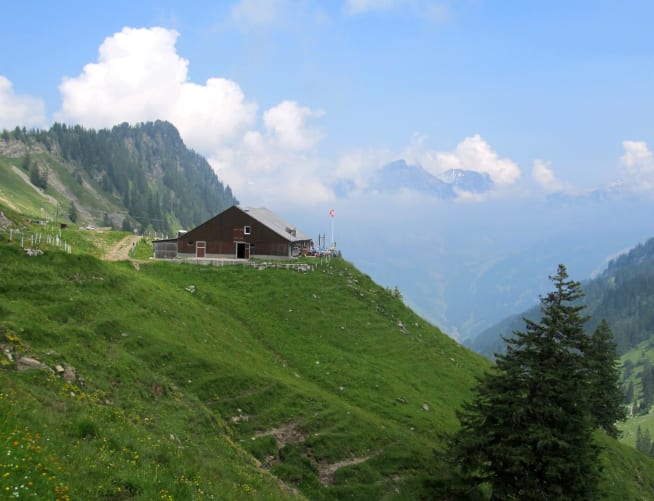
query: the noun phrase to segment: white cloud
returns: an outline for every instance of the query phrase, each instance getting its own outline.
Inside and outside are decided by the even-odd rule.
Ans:
[[[0,75],[0,129],[12,129],[17,126],[34,127],[39,127],[44,125],[46,120],[45,113],[45,105],[43,100],[26,95],[18,95],[14,93],[12,82],[4,76]]]
[[[320,132],[314,129],[307,128],[307,121],[312,118],[319,118],[325,114],[320,110],[313,110],[307,107],[302,107],[292,101],[283,101],[282,103],[266,111],[263,117],[264,123],[267,129],[276,139],[281,147],[296,151],[307,150],[315,147],[321,138]]]
[[[648,147],[647,143],[643,141],[632,141],[626,140],[622,142],[624,153],[620,159],[620,165],[629,182],[634,190],[639,191],[650,191],[654,190],[654,156]]]
[[[541,188],[547,192],[559,192],[570,188],[567,184],[559,180],[551,168],[551,162],[547,162],[540,160],[535,160],[532,172],[532,177]]]
[[[218,151],[209,160],[221,179],[228,183],[239,200],[246,205],[259,205],[273,207],[301,206],[306,207],[326,202],[332,198],[332,193],[323,180],[320,174],[323,169],[323,162],[313,154],[282,149],[259,132],[251,131],[244,136],[242,142],[238,145]]]
[[[204,86],[190,83],[186,83],[181,86],[179,96],[170,119],[178,128],[183,136],[193,148],[205,153],[213,151],[218,144],[232,141],[240,136],[245,129],[255,123],[257,107],[255,103],[247,102],[241,89],[237,83],[223,78],[209,78]]]
[[[125,121],[136,122],[145,120],[169,118],[182,86],[186,80],[188,62],[177,55],[174,47],[178,35],[177,31],[154,27],[150,29],[140,29],[126,28],[105,40],[99,49],[98,63],[86,64],[81,75],[75,78],[65,78],[59,87],[62,97],[62,108],[56,118],[61,121],[70,121],[97,128],[111,126]]]
[[[320,132],[316,129],[309,127],[308,121],[323,116],[323,111],[300,106],[295,101],[285,101],[267,110],[263,115],[264,130],[249,130],[234,144],[216,151],[210,160],[220,177],[230,184],[237,196],[248,205],[313,205],[327,201],[333,196],[325,180],[325,162],[318,157],[315,149],[320,139]]]
[[[644,141],[623,141],[624,154],[620,159],[620,164],[629,172],[633,174],[648,174],[654,172],[654,156]]]
[[[457,145],[454,151],[448,152],[441,152],[425,149],[424,144],[426,137],[416,135],[404,153],[404,157],[408,162],[420,164],[431,173],[437,176],[450,169],[457,169],[468,170],[488,174],[496,185],[502,186],[514,184],[519,178],[521,174],[519,166],[509,158],[501,158],[481,136],[477,134],[466,138]]]
[[[237,83],[221,78],[210,78],[204,86],[188,82],[188,62],[176,53],[175,44],[179,35],[176,31],[158,27],[140,29],[126,28],[105,40],[100,47],[98,62],[86,65],[78,77],[64,79],[60,86],[62,109],[56,116],[58,121],[78,123],[95,128],[109,127],[126,121],[132,123],[157,119],[168,120],[177,126],[188,145],[207,155],[218,144],[231,140],[256,121],[256,104],[248,102]]]

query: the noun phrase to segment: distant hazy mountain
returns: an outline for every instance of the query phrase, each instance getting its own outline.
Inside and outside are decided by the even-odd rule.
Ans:
[[[450,169],[438,177],[443,181],[456,188],[459,190],[474,193],[483,193],[493,188],[493,182],[489,175],[485,173],[481,173],[474,171],[458,169]]]
[[[583,282],[585,313],[591,317],[586,327],[591,332],[602,319],[606,319],[614,334],[619,353],[624,353],[654,335],[654,238],[653,238],[611,261],[603,272],[593,279]],[[481,354],[491,358],[494,353],[503,351],[504,344],[500,336],[510,336],[514,330],[522,330],[524,326],[523,318],[537,320],[540,316],[540,308],[536,306],[520,314],[509,317],[482,332],[476,337],[466,340],[464,344]]]
[[[393,193],[405,189],[432,196],[439,199],[448,200],[457,198],[462,191],[473,193],[483,193],[489,191],[493,186],[493,182],[488,175],[469,170],[451,169],[438,176],[431,174],[421,166],[407,164],[405,160],[400,159],[385,165],[376,172],[368,187],[368,191],[374,191],[382,193]],[[342,183],[335,187],[336,193],[340,196],[344,196],[354,188],[353,184]]]
[[[403,160],[397,160],[382,167],[371,182],[370,189],[382,192],[393,192],[404,188],[423,193],[431,194],[440,198],[454,198],[456,195],[454,191],[453,186],[437,178],[429,173],[423,168],[417,165],[409,165]]]
[[[594,203],[601,203],[622,200],[627,200],[635,198],[639,198],[640,194],[635,192],[633,187],[618,181],[616,181],[609,184],[581,190],[565,190],[555,193],[550,194],[548,198],[551,202],[558,203],[577,203],[581,202]]]

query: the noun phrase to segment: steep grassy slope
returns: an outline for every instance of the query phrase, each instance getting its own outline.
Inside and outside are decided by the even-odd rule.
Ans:
[[[654,413],[649,410],[639,408],[644,398],[643,377],[643,372],[647,370],[651,371],[652,364],[654,363],[654,343],[651,339],[643,342],[623,355],[621,359],[625,368],[623,375],[624,379],[623,384],[626,389],[631,384],[633,388],[633,401],[629,402],[629,406],[634,412],[621,427],[622,433],[621,441],[633,447],[636,447],[636,441],[637,431],[640,426],[642,432],[648,432],[650,436],[654,435]]]
[[[24,169],[25,156],[2,156],[4,151],[0,143],[0,201],[18,211],[31,217],[53,219],[58,215],[58,221],[67,221],[72,199],[78,209],[81,222],[101,224],[104,214],[127,214],[126,209],[122,207],[122,201],[113,194],[103,192],[99,185],[88,176],[80,173],[81,184],[71,173],[71,166],[66,164],[63,160],[38,145],[33,146],[29,157],[30,163],[38,165],[41,170],[48,173],[48,186],[45,191],[35,187],[31,184],[28,171]],[[24,154],[25,150],[18,147],[11,151],[14,155]]]
[[[440,443],[439,434],[456,426],[454,412],[485,363],[413,314],[403,304],[343,260],[334,260],[307,274],[278,269],[216,268],[163,264],[107,264],[86,255],[69,255],[52,251],[33,258],[6,244],[0,246],[0,322],[4,347],[16,357],[30,354],[50,367],[73,365],[79,378],[69,383],[53,372],[36,370],[19,372],[6,360],[0,373],[2,429],[0,444],[13,454],[0,464],[3,489],[29,477],[32,491],[44,495],[66,485],[72,498],[126,499],[135,493],[149,500],[165,491],[176,499],[201,498],[207,493],[235,498],[255,492],[280,499],[287,495],[265,468],[258,468],[247,450],[263,461],[269,470],[313,499],[355,496],[418,496],[426,470],[434,467],[432,449]],[[332,473],[343,459],[358,463]],[[195,285],[194,294],[184,288]]]
[[[16,171],[18,168],[19,162],[14,159],[0,157],[0,201],[15,210],[33,217],[41,217],[41,208],[47,209],[47,213],[54,213],[55,205],[55,201],[45,196],[43,192],[37,190],[28,182],[23,179]],[[27,178],[27,173],[22,174]]]
[[[310,499],[417,499],[430,496],[424,481],[432,475],[445,476],[448,467],[432,453],[442,445],[442,433],[456,429],[455,412],[488,362],[460,346],[406,308],[398,299],[343,260],[313,261],[313,272],[237,267],[221,268],[162,263],[105,263],[85,253],[66,254],[48,249],[43,256],[29,257],[14,244],[0,238],[0,345],[13,361],[3,357],[0,369],[0,493],[22,497],[72,499],[282,499],[304,496]],[[607,466],[602,488],[608,499],[634,499],[654,497],[652,462],[610,440],[605,440]],[[23,355],[36,359],[51,368],[18,371],[16,360]],[[70,238],[80,240],[91,233],[73,231]]]

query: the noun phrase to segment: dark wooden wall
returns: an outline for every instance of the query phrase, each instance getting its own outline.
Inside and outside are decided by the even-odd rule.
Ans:
[[[289,242],[285,239],[237,207],[232,207],[183,235],[178,240],[178,253],[195,255],[196,241],[206,241],[206,254],[236,255],[236,251],[234,230],[239,229],[237,239],[250,244],[250,256],[262,255],[289,256]],[[246,226],[250,226],[250,235],[240,234],[240,232]]]

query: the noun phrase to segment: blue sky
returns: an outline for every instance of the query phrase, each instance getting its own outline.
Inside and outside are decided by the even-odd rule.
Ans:
[[[334,204],[333,183],[346,178],[363,190],[375,168],[401,157],[438,174],[450,166],[488,172],[507,195],[590,188],[622,179],[644,192],[654,188],[654,99],[654,40],[651,35],[654,4],[648,1],[351,0],[320,2],[307,0],[171,1],[116,2],[11,2],[3,7],[0,29],[4,50],[0,63],[0,127],[48,127],[54,120],[106,128],[123,121],[170,120],[178,127],[187,144],[206,156],[243,202],[250,205]]]

